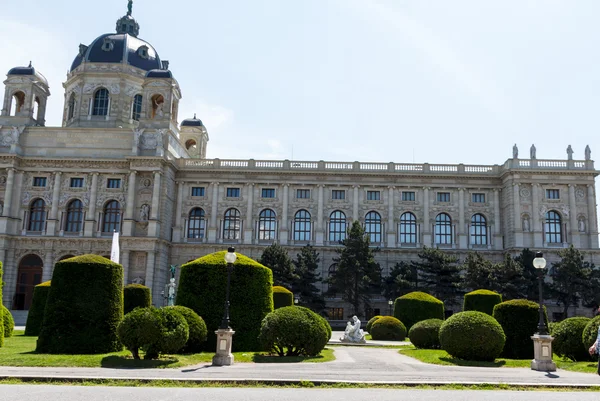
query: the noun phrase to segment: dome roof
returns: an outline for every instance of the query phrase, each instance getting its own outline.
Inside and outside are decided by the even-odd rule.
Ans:
[[[173,78],[173,76],[170,70],[154,69],[149,71],[146,75],[146,78]]]
[[[194,118],[191,118],[183,120],[181,124],[181,127],[204,127],[202,121],[196,118],[196,115],[194,115]]]
[[[104,34],[95,39],[90,46],[80,45],[80,52],[74,60],[70,70],[72,71],[84,62],[99,63],[114,63],[130,65],[148,71],[155,69],[161,69],[162,66],[161,61],[156,51],[152,45],[145,41],[127,33],[119,33],[115,34]]]
[[[15,67],[9,70],[7,75],[27,75],[34,76],[36,77],[46,85],[48,85],[48,82],[46,78],[40,73],[35,70],[35,69],[30,62],[29,66],[25,67]]]

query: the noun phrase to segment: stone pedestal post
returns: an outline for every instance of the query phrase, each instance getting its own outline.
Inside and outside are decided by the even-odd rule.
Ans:
[[[534,351],[534,358],[531,362],[531,370],[550,372],[556,371],[557,368],[552,359],[552,342],[554,338],[549,335],[542,335],[536,334],[531,337],[533,341]]]
[[[217,336],[217,343],[216,352],[213,358],[212,362],[213,366],[228,366],[233,365],[234,361],[234,356],[231,351],[232,351],[232,338],[235,331],[230,328],[225,329],[219,329],[214,332]]]

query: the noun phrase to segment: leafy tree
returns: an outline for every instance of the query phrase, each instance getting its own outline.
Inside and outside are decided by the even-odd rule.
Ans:
[[[270,268],[273,273],[273,279],[274,285],[282,286],[288,289],[292,289],[294,284],[299,278],[295,271],[294,265],[286,250],[278,244],[274,243],[264,249],[263,253],[258,261],[263,265]]]
[[[432,248],[424,247],[418,254],[420,261],[412,261],[410,265],[419,272],[420,279],[424,287],[430,291],[432,295],[443,301],[448,305],[453,305],[457,303],[458,299],[462,294],[461,286],[462,280],[461,274],[462,268],[458,263],[458,258],[449,255],[438,248]]]
[[[478,252],[469,252],[463,264],[464,275],[463,278],[463,288],[467,290],[488,289],[493,291],[492,287],[494,287],[492,276],[494,273],[494,269],[497,268],[492,262],[486,259]]]
[[[328,279],[329,286],[328,294],[341,294],[342,299],[352,305],[354,314],[358,314],[361,310],[365,312],[371,308],[371,295],[379,292],[381,288],[381,268],[374,258],[374,252],[378,250],[370,248],[369,237],[365,235],[364,230],[358,221],[354,221],[348,232],[347,238],[343,242],[343,248],[335,250],[339,256],[333,259],[337,264],[337,270]]]
[[[296,260],[293,262],[295,266],[295,272],[299,277],[293,287],[294,294],[299,297],[299,304],[308,308],[321,315],[326,309],[325,301],[323,295],[316,284],[322,281],[318,272],[320,259],[318,254],[311,245],[305,245],[297,255]]]
[[[492,273],[490,277],[490,289],[503,295],[503,300],[522,299],[525,295],[525,279],[523,275],[523,266],[514,259],[507,252],[504,256],[504,262],[492,265]]]
[[[535,257],[535,253],[528,248],[524,248],[519,255],[515,257],[515,261],[521,265],[523,270],[523,279],[520,285],[520,291],[523,297],[533,301],[538,301],[538,274],[533,264],[533,260]]]
[[[383,293],[386,299],[394,299],[407,293],[414,291],[418,288],[418,273],[414,267],[409,263],[402,261],[403,262],[396,263],[391,270],[389,275],[384,278],[383,285]]]
[[[594,290],[592,286],[592,279],[598,274],[594,273],[595,266],[585,261],[582,253],[572,245],[570,247],[557,253],[561,258],[560,262],[553,263],[552,283],[549,285],[551,293],[555,299],[563,305],[563,316],[567,317],[568,308],[571,306],[577,306],[580,299],[590,295]]]

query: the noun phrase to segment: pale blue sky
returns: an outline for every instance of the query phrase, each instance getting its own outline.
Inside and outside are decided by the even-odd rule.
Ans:
[[[528,157],[530,144],[536,143],[539,159],[566,158],[565,148],[571,143],[577,159],[582,159],[585,145],[590,144],[593,158],[599,154],[600,58],[600,1],[591,0],[510,0],[496,1],[466,0],[194,0],[134,0],[134,16],[141,25],[140,36],[154,45],[162,59],[168,59],[183,92],[180,120],[197,112],[209,131],[208,157],[274,159],[318,160],[500,164],[512,155],[512,146],[516,141],[523,157]],[[62,84],[80,43],[90,44],[98,35],[115,30],[115,21],[126,12],[127,0],[104,0],[99,2],[33,0],[4,2],[0,19],[0,73],[31,61],[49,79],[52,93],[47,119],[49,125],[60,125],[63,94]]]

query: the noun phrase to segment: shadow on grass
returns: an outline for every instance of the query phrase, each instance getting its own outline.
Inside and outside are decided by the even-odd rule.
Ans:
[[[130,357],[112,355],[105,357],[101,360],[101,367],[105,368],[126,369],[133,369],[156,368],[176,363],[180,360],[172,357],[163,359],[153,360],[145,360],[143,359],[137,360]]]
[[[256,363],[298,363],[307,361],[309,362],[311,361],[318,362],[319,359],[325,358],[321,355],[312,357],[294,356],[285,356],[271,355],[261,354],[255,353],[252,358],[252,361]]]
[[[505,365],[506,361],[502,360],[494,361],[480,361],[464,360],[456,358],[450,357],[439,357],[440,360],[459,366],[480,367],[501,367]]]

